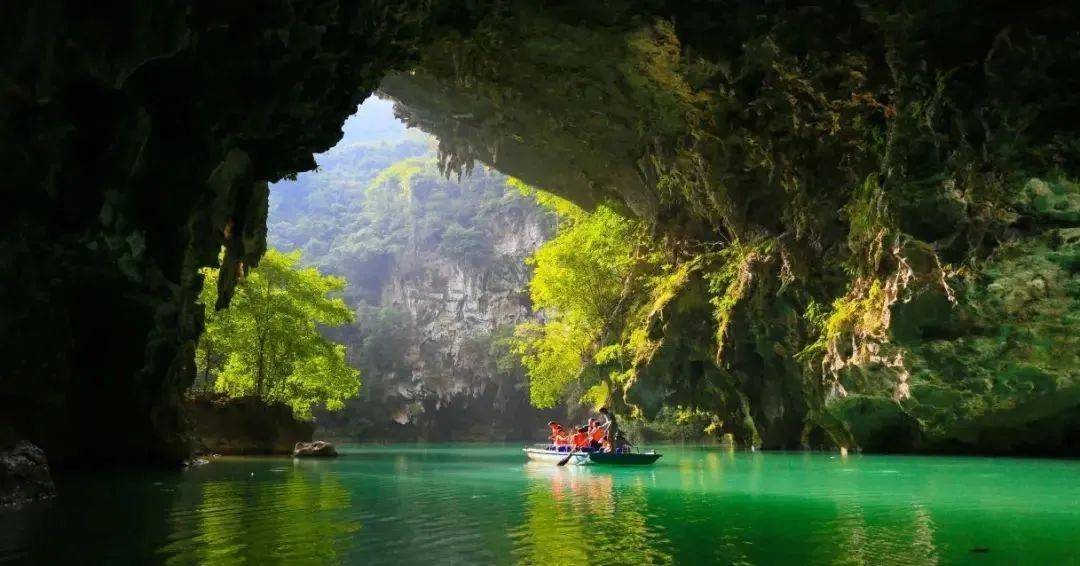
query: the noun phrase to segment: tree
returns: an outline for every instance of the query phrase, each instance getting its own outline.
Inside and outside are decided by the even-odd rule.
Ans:
[[[529,290],[534,307],[545,310],[544,322],[527,322],[517,328],[516,350],[528,374],[531,402],[538,407],[552,407],[563,400],[567,386],[578,378],[600,346],[605,332],[619,316],[617,307],[640,260],[634,253],[645,233],[642,224],[624,217],[605,206],[600,206],[593,212],[587,212],[559,198],[534,192],[541,204],[558,213],[561,220],[557,236],[540,247],[528,261],[535,269]],[[529,189],[519,184],[518,188],[524,191]]]
[[[207,269],[201,299],[207,310],[207,325],[197,353],[201,386],[232,397],[255,395],[267,401],[288,403],[297,418],[310,419],[312,406],[323,404],[330,410],[342,409],[345,400],[357,396],[360,387],[359,372],[347,364],[345,346],[327,340],[320,332],[320,326],[333,327],[351,323],[354,315],[341,299],[331,296],[344,290],[346,279],[324,275],[314,268],[299,268],[300,251],[286,254],[270,249],[257,268],[253,269],[240,282],[230,308],[214,312],[218,270]]]

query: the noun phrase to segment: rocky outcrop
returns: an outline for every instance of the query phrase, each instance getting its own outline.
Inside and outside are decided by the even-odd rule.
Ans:
[[[323,441],[316,441],[312,442],[299,442],[295,444],[292,454],[293,458],[324,458],[337,457],[338,453],[333,444]]]
[[[186,400],[184,406],[186,415],[191,425],[195,453],[232,455],[255,454],[290,454],[298,443],[310,442],[315,428],[313,423],[298,420],[294,418],[290,407],[282,403],[268,404],[256,397],[246,397],[233,399],[221,398],[199,398]]]
[[[6,449],[0,449],[0,511],[5,507],[14,507],[54,497],[56,493],[46,456],[40,448],[26,441],[20,441]]]

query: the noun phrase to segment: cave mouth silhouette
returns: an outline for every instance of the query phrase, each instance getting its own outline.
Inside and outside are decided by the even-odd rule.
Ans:
[[[316,4],[232,5],[226,8],[195,0],[149,10],[136,1],[98,9],[17,1],[5,5],[6,20],[17,23],[2,56],[5,89],[0,94],[2,157],[11,192],[0,241],[0,269],[4,275],[0,304],[0,408],[0,441],[25,438],[43,447],[57,467],[115,462],[177,462],[187,456],[189,443],[179,401],[194,375],[193,350],[202,327],[200,267],[221,266],[219,306],[226,307],[238,277],[264,254],[269,183],[316,167],[312,155],[329,149],[340,139],[342,122],[393,73],[409,77],[431,46],[465,44],[483,21],[512,22],[514,10],[487,2],[335,0]],[[609,17],[606,8],[590,17],[599,21]],[[388,96],[401,97],[391,85],[383,85]],[[423,95],[413,87],[406,96]],[[612,14],[632,12],[623,6]]]
[[[194,376],[193,350],[203,325],[200,267],[221,265],[220,305],[227,303],[239,275],[265,253],[268,183],[314,168],[313,156],[339,141],[343,120],[377,88],[402,104],[404,121],[438,137],[444,169],[456,174],[475,160],[588,207],[610,201],[681,241],[782,240],[806,256],[806,277],[840,297],[852,279],[842,271],[822,272],[849,243],[844,212],[865,187],[903,186],[888,208],[908,235],[953,257],[985,256],[1008,234],[1030,235],[1050,222],[987,223],[940,183],[954,177],[980,190],[1015,171],[1077,173],[1076,129],[1080,123],[1076,12],[1063,2],[1031,7],[1012,3],[879,6],[840,0],[813,7],[731,0],[638,0],[536,3],[523,0],[328,0],[316,3],[218,4],[195,0],[150,7],[134,0],[107,7],[15,0],[0,8],[12,28],[0,41],[0,163],[9,189],[0,227],[0,439],[24,438],[39,444],[60,465],[181,460],[189,451],[180,396]],[[748,340],[742,343],[755,391],[781,397],[777,430],[792,430],[798,370]],[[953,239],[940,238],[942,226],[957,226]]]

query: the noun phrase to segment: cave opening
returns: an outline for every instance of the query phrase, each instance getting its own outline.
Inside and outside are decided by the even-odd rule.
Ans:
[[[1,323],[5,351],[0,370],[1,436],[30,438],[61,462],[178,461],[189,450],[178,400],[197,373],[193,355],[206,318],[198,299],[204,266],[221,266],[219,301],[226,304],[243,269],[257,264],[265,251],[270,183],[316,166],[314,157],[340,140],[342,120],[376,89],[401,103],[401,118],[438,138],[438,168],[457,174],[479,162],[591,209],[604,202],[645,223],[672,258],[681,292],[667,305],[710,318],[691,349],[695,359],[716,360],[714,395],[738,410],[724,417],[742,428],[767,427],[799,404],[835,437],[854,443],[867,406],[900,404],[904,426],[913,417],[924,426],[917,449],[1007,450],[1019,444],[1057,454],[1078,409],[1069,393],[1047,405],[1031,395],[1049,386],[1074,391],[1075,348],[1074,310],[1076,153],[1072,116],[1077,110],[1076,14],[1059,2],[1027,10],[1000,4],[976,11],[964,3],[912,8],[899,19],[886,7],[839,1],[826,8],[732,2],[492,3],[358,1],[219,10],[204,2],[179,2],[151,15],[134,4],[99,13],[15,1],[5,8],[20,28],[5,38],[0,161],[13,189],[3,225]],[[956,324],[909,344],[891,340],[892,319],[934,314],[891,308],[910,294],[935,295],[956,310]],[[997,444],[971,431],[998,419],[1019,424],[1063,423],[1050,434]],[[766,403],[732,377],[746,371],[782,387],[785,398]],[[659,333],[670,320],[663,309],[646,330]],[[873,399],[870,404],[842,401],[850,388]],[[954,400],[967,399],[986,413],[956,411]],[[769,362],[745,366],[749,345]],[[985,388],[984,375],[1001,376],[1001,388]],[[903,321],[902,328],[934,328],[924,320]],[[1000,349],[981,342],[1000,336]]]
[[[364,0],[84,3],[10,0],[0,5],[0,163],[5,191],[0,214],[0,562],[275,562],[642,563],[962,562],[989,552],[1002,563],[1074,561],[1076,462],[965,455],[1076,457],[1080,447],[1080,13],[1072,3],[689,0]],[[644,449],[611,463],[658,465],[632,471],[575,468],[606,462],[519,442],[558,433],[545,420],[580,423],[604,404],[624,432]],[[316,422],[324,434],[345,436],[339,460],[334,445],[311,441]],[[486,445],[420,446],[415,440],[483,440]],[[194,392],[239,396],[236,405],[190,396]],[[213,449],[203,441],[214,428],[227,432]],[[398,445],[350,446],[364,438]],[[234,357],[241,340],[258,348]]]
[[[343,410],[316,409],[317,436],[347,440],[501,441],[530,438],[560,411],[535,409],[529,404],[527,382],[519,367],[499,369],[494,358],[507,355],[507,341],[518,324],[539,318],[529,301],[527,259],[554,232],[555,220],[551,213],[509,183],[510,179],[484,164],[470,164],[458,174],[441,169],[437,140],[395,117],[409,112],[384,92],[367,98],[342,125],[342,137],[330,150],[314,155],[315,169],[270,184],[267,220],[267,250],[301,254],[298,264],[347,281],[339,295],[355,318],[345,326],[321,328],[328,339],[347,346],[347,363],[360,371],[362,387],[358,398],[347,400]],[[198,373],[190,391],[198,398],[215,399],[231,388],[228,383],[215,383],[231,358],[220,346],[214,351],[204,338],[197,348]],[[207,312],[211,335],[221,324],[218,313]],[[203,284],[216,286],[221,277],[212,277]]]

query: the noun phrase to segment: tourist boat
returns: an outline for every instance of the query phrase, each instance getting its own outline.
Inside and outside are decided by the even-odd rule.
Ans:
[[[566,465],[603,465],[626,466],[641,466],[654,464],[662,455],[653,451],[639,453],[623,453],[619,454],[599,452],[578,452],[571,454],[565,451],[559,452],[548,446],[544,447],[523,448],[527,456],[531,460],[556,464],[570,455]]]

